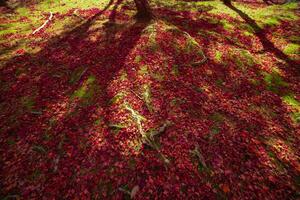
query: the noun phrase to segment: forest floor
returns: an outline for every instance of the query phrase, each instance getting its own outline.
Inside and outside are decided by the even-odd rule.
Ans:
[[[151,6],[156,17],[153,21],[134,21],[136,11],[133,1],[120,0],[113,2],[106,0],[62,1],[46,1],[9,10],[1,7],[0,30],[0,198],[5,199],[251,199],[296,199],[300,197],[300,49],[300,5],[294,2],[283,5],[268,5],[261,1],[235,2],[228,6],[219,1],[204,1],[152,0]],[[38,31],[34,31],[45,23],[49,19],[48,23]]]

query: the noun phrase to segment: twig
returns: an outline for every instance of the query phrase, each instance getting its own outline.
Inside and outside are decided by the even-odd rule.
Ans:
[[[118,190],[125,193],[126,194],[131,195],[130,191],[127,190],[120,187],[119,186]]]
[[[134,94],[141,100],[143,100],[143,98],[137,94],[134,90],[130,89],[130,91]]]
[[[42,115],[42,112],[40,111],[31,111],[30,113],[37,115]]]
[[[54,159],[53,164],[54,162],[54,167],[53,172],[56,173],[58,169],[58,165],[61,157],[61,155],[62,154],[58,153],[58,156]],[[57,148],[58,150],[59,151],[63,150],[62,149],[65,138],[65,135],[63,135],[63,137],[61,141],[59,143]]]
[[[54,160],[54,167],[53,171],[54,173],[57,172],[59,160],[60,160],[60,155],[58,155]]]
[[[53,17],[53,13],[51,11],[50,14],[49,18],[45,21],[43,25],[38,28],[34,31],[33,32],[32,34],[34,34],[38,32],[46,26],[49,22],[50,21],[51,21]]]

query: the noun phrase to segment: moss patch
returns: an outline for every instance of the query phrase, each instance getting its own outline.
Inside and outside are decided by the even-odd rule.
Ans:
[[[284,49],[284,53],[287,54],[300,54],[300,46],[299,44],[289,43]]]

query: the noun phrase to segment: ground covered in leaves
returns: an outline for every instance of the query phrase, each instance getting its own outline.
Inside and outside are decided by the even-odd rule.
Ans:
[[[164,0],[150,1],[156,20],[139,22],[134,20],[135,9],[133,1],[125,0],[112,1],[106,0],[72,1],[63,0],[59,1],[42,1],[9,10],[1,7],[0,28],[0,196],[4,199],[224,199],[299,199],[300,179],[300,77],[299,73],[300,17],[299,4],[294,2],[283,5],[268,5],[261,1],[234,2],[227,6],[220,1]],[[33,34],[50,16],[51,11],[54,16],[41,30]]]

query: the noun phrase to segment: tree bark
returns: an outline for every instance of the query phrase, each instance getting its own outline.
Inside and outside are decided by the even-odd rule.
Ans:
[[[134,0],[137,10],[136,18],[139,19],[144,19],[148,20],[153,18],[153,14],[152,14],[150,6],[148,0]]]
[[[231,0],[223,0],[224,4],[227,5],[231,5]]]

